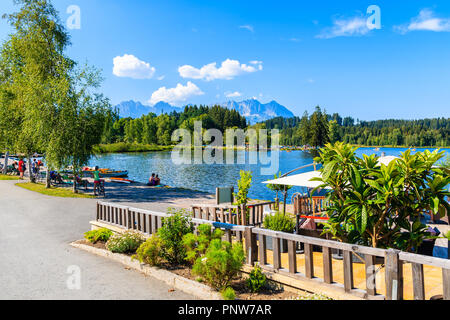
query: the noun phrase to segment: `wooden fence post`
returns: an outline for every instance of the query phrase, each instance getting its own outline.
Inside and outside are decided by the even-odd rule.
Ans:
[[[425,300],[425,295],[424,276],[424,269],[422,264],[414,263],[412,263],[412,268],[413,286],[414,300]]]
[[[386,300],[403,300],[403,263],[399,259],[399,250],[390,249],[386,251],[386,269],[385,273],[386,289]]]
[[[260,266],[263,266],[267,264],[267,260],[266,241],[266,236],[261,234],[259,234],[258,237],[259,238],[258,242],[259,258],[259,262]]]
[[[343,258],[344,278],[344,286],[345,292],[349,292],[354,288],[353,269],[353,263],[352,252],[347,250],[343,250]]]
[[[241,204],[241,208],[242,220],[241,222],[243,226],[246,226],[247,224],[247,206],[243,204],[242,206]]]
[[[258,249],[256,236],[257,235],[252,232],[253,227],[249,227],[245,229],[245,235],[244,233],[245,241],[245,245],[246,251],[245,249],[247,260],[247,264],[253,266],[254,264],[258,259]]]
[[[444,300],[450,300],[450,269],[442,269],[443,275],[443,292]]]

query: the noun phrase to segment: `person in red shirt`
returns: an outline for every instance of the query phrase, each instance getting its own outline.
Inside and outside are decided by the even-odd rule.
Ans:
[[[20,159],[18,166],[18,168],[20,175],[20,179],[23,180],[24,174],[24,169],[25,165],[23,159]]]

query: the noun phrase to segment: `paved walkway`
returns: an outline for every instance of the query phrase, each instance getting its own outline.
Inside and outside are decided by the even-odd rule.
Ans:
[[[87,199],[69,199],[49,197],[16,187],[14,181],[0,181],[0,299],[84,299],[88,300],[99,299],[193,299],[195,298],[179,291],[171,292],[171,288],[158,280],[143,275],[135,271],[125,269],[123,265],[92,255],[69,246],[70,242],[82,238],[83,233],[90,230],[89,221],[93,219],[95,211],[95,200]],[[72,266],[77,266],[81,271],[81,290],[68,290],[67,281],[70,276],[67,269]],[[154,210],[165,210],[165,205],[160,203],[154,205]]]

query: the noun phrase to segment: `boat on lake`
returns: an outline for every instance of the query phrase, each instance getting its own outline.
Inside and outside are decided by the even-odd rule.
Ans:
[[[124,178],[128,177],[128,171],[118,171],[113,169],[109,169],[101,168],[103,169],[99,169],[101,179],[102,178]],[[83,167],[83,172],[86,176],[86,174],[93,176],[93,171],[94,173],[95,169],[96,168],[86,167],[84,169]]]

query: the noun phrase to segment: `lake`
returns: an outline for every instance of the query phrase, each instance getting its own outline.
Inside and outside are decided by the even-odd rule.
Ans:
[[[261,165],[249,164],[248,160],[252,152],[236,151],[234,157],[246,157],[246,164],[229,165],[225,164],[188,164],[177,165],[172,161],[171,152],[128,153],[120,154],[107,154],[98,156],[90,161],[90,166],[97,165],[102,168],[109,168],[119,170],[128,170],[130,179],[140,182],[146,183],[153,172],[159,175],[163,184],[171,186],[203,191],[209,193],[214,193],[217,187],[234,186],[236,191],[240,170],[249,170],[253,172],[253,182],[248,196],[254,199],[271,200],[275,199],[275,193],[268,189],[262,182],[273,179],[273,175],[261,175]],[[309,153],[301,151],[280,152],[279,169],[283,174],[313,162],[313,156]],[[407,149],[393,148],[381,148],[378,152],[373,148],[360,148],[357,152],[357,156],[376,154],[380,156],[383,152],[388,156],[398,156]],[[295,192],[306,192],[303,188],[297,187],[290,190],[288,198]],[[313,167],[298,171],[297,173],[312,171]],[[445,149],[448,157],[450,149]],[[419,148],[415,152],[426,150]]]

